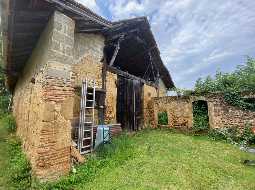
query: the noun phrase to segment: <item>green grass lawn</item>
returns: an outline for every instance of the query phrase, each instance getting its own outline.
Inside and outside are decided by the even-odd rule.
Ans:
[[[255,189],[255,168],[245,166],[241,163],[245,159],[255,159],[255,155],[242,152],[235,146],[222,142],[210,141],[207,137],[189,136],[174,133],[167,130],[153,130],[149,131],[142,131],[133,136],[128,137],[124,136],[114,140],[113,144],[107,146],[99,151],[97,157],[92,157],[85,165],[78,168],[76,173],[60,181],[59,183],[46,189],[54,188],[59,189],[104,189],[142,189],[146,190],[161,189],[202,189],[221,189],[225,190],[230,189]],[[83,172],[88,173],[84,175]]]
[[[151,190],[156,189],[185,189],[183,190],[192,189],[221,189],[225,190],[230,189],[243,189],[247,190],[251,189],[255,189],[255,167],[243,166],[242,161],[246,159],[255,159],[255,155],[240,151],[238,147],[222,142],[209,140],[207,136],[188,136],[172,132],[168,130],[145,130],[132,135],[124,135],[118,138],[114,139],[113,143],[100,148],[96,154],[91,155],[86,163],[76,168],[76,172],[64,177],[58,183],[44,184],[40,184],[33,182],[33,189],[51,189],[49,190],[64,189],[68,190],[75,189],[98,189],[102,190],[117,189],[115,190],[128,189],[130,190],[137,189]],[[15,168],[18,178],[13,178],[15,187],[23,187],[22,183],[29,184],[30,176],[18,174],[27,172],[27,167],[23,157],[20,165],[17,156],[12,156],[17,167],[8,167]],[[1,152],[0,157],[0,164],[4,163],[6,155]],[[4,141],[0,141],[1,147],[10,146]],[[0,137],[3,139],[4,131]],[[4,189],[15,189],[10,187]],[[19,150],[17,154],[21,154]],[[0,176],[0,184],[2,179]],[[10,172],[3,172],[7,174]]]
[[[27,190],[31,187],[30,167],[28,162],[21,148],[21,144],[14,134],[10,132],[10,127],[13,127],[12,122],[10,115],[7,115],[0,118],[0,190]]]

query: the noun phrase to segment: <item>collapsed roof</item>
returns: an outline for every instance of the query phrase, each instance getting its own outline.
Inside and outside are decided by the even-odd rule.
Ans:
[[[160,77],[167,88],[172,88],[174,84],[168,71],[162,62],[156,42],[151,31],[149,23],[146,17],[137,18],[115,22],[111,22],[94,13],[87,8],[73,0],[8,0],[5,2],[4,15],[8,15],[6,22],[3,22],[5,30],[3,32],[7,39],[5,44],[6,50],[5,50],[7,82],[9,89],[13,90],[20,74],[38,41],[42,31],[46,26],[50,17],[56,9],[75,20],[76,24],[76,32],[83,33],[102,33],[106,38],[105,54],[108,65],[114,67],[146,80],[155,82]],[[3,20],[5,20],[3,15]]]

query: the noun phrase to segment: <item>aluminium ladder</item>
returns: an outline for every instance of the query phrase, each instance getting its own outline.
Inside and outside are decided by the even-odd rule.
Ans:
[[[95,100],[95,80],[90,80],[86,79],[82,81],[81,97],[80,108],[80,114],[78,132],[78,139],[77,144],[80,154],[87,154],[92,152],[94,144],[94,134],[93,127],[94,129]],[[90,89],[89,87],[90,84]]]

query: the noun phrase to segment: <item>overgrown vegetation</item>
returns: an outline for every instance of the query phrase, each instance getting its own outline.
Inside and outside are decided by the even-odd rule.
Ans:
[[[0,55],[0,148],[0,189],[14,189],[25,190],[30,189],[31,185],[31,170],[30,165],[25,156],[22,150],[20,140],[15,136],[16,126],[15,121],[13,117],[9,112],[10,97],[12,97],[8,91],[5,86],[5,78],[3,66],[2,55]],[[0,43],[2,43],[1,38]]]
[[[214,77],[209,76],[204,79],[200,78],[196,81],[194,90],[190,90],[182,89],[177,88],[173,89],[179,96],[188,96],[193,95],[200,96],[217,93],[223,94],[224,99],[227,103],[231,105],[239,108],[245,110],[255,111],[255,98],[245,98],[244,96],[245,94],[249,95],[250,92],[255,93],[255,59],[248,57],[245,65],[237,66],[236,70],[229,73],[225,73],[218,71]],[[239,126],[233,127],[226,127],[222,129],[213,129],[209,131],[209,136],[215,139],[221,140],[225,140],[234,144],[250,145],[255,144],[254,140],[255,136],[252,130],[251,125],[247,124],[242,131]],[[197,131],[206,130],[208,127],[208,116],[205,111],[203,107],[198,108],[195,104],[193,112],[194,112],[194,121],[193,129],[196,134]]]
[[[225,73],[218,71],[216,72],[215,76],[208,76],[204,79],[200,78],[196,81],[194,90],[183,89],[177,88],[171,89],[174,91],[180,96],[199,95],[204,95],[216,93],[223,93],[225,101],[234,106],[240,107],[241,109],[255,111],[255,99],[243,98],[243,94],[251,92],[255,92],[255,59],[248,56],[246,63],[242,65],[237,66],[233,72]]]
[[[0,154],[0,160],[2,160],[0,167],[0,174],[2,181],[0,179],[0,188],[2,185],[4,189],[13,189],[26,190],[31,187],[31,175],[30,171],[31,171],[30,165],[25,156],[22,150],[20,141],[13,132],[15,129],[15,123],[12,116],[5,114],[6,115],[1,115],[0,120],[0,133],[1,131],[0,142],[1,149]]]
[[[116,139],[110,144],[105,145],[98,148],[95,154],[90,156],[87,161],[84,165],[77,166],[70,175],[61,179],[55,183],[42,184],[38,184],[33,188],[37,189],[52,190],[50,189],[68,190],[72,189],[77,186],[88,183],[92,182],[97,176],[100,173],[106,169],[111,168],[113,169],[119,167],[129,160],[134,158],[135,154],[134,150],[135,148],[133,142],[129,136],[124,134],[120,137]]]
[[[36,187],[38,188],[54,190],[71,189],[89,189],[93,190],[102,189],[138,189],[142,190],[153,189],[244,189],[250,190],[255,188],[255,184],[254,180],[255,174],[253,167],[245,167],[241,162],[245,159],[255,159],[254,155],[242,152],[237,148],[223,142],[212,142],[205,136],[187,136],[162,129],[160,130],[146,130],[139,132],[132,136],[124,135],[99,150],[97,156],[92,156],[87,163],[76,168],[76,172],[54,184],[48,184]]]
[[[223,93],[225,101],[231,105],[238,107],[244,110],[248,110],[255,111],[255,100],[247,98],[243,98],[243,93],[255,92],[255,60],[251,58],[248,58],[246,64],[242,66],[238,66],[235,71],[231,73],[227,73],[217,72],[214,78],[209,76],[203,80],[201,78],[196,81],[194,93],[193,91],[192,94],[197,95],[203,95],[213,93]],[[233,127],[226,127],[222,129],[215,129],[211,130],[209,135],[215,139],[222,139],[232,143],[237,144],[235,143],[246,145],[250,145],[255,143],[255,136],[251,129],[251,125],[247,124],[242,131],[239,126]]]
[[[158,124],[161,125],[168,125],[168,116],[166,111],[162,112],[159,112],[158,115]]]
[[[237,106],[245,110],[250,110],[255,111],[255,102],[250,101],[242,97],[242,93],[249,92],[255,92],[255,59],[251,58],[247,58],[247,61],[245,65],[239,66],[236,69],[236,70],[230,73],[223,73],[219,71],[216,74],[213,78],[209,76],[203,80],[203,79],[199,78],[196,82],[195,87],[193,94],[198,95],[202,95],[219,92],[223,93],[225,101],[234,106]]]
[[[211,129],[208,136],[215,140],[224,140],[233,144],[239,144],[243,146],[246,146],[255,144],[255,136],[253,132],[252,133],[252,128],[251,124],[247,123],[244,128],[245,129],[240,129],[240,127],[238,126],[232,127],[234,126],[217,129]]]
[[[209,128],[209,122],[208,109],[207,102],[203,101],[196,101],[194,102],[193,103],[193,130],[196,132],[204,132],[208,130]]]

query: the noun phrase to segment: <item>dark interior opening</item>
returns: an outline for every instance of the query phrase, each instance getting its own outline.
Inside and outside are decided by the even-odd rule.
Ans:
[[[255,105],[255,98],[243,98],[243,101],[247,103]]]
[[[120,123],[123,129],[129,131],[136,131],[142,128],[143,112],[143,103],[142,105],[143,99],[142,100],[143,94],[143,83],[137,80],[127,78],[120,76],[118,76],[117,93],[117,122]]]
[[[204,131],[208,129],[209,129],[209,120],[208,109],[208,105],[206,101],[202,100],[197,100],[199,101],[195,101],[192,103],[193,109],[193,126],[194,130],[200,132],[200,131]]]
[[[128,73],[137,77],[142,78],[148,81],[155,82],[157,73],[156,68],[153,64],[150,56],[149,53],[143,43],[138,40],[135,36],[132,36],[128,38],[121,42],[119,51],[112,66],[117,68],[118,69]],[[105,48],[105,52],[107,56],[107,63],[111,63],[110,62],[114,54],[116,46],[112,45]]]

